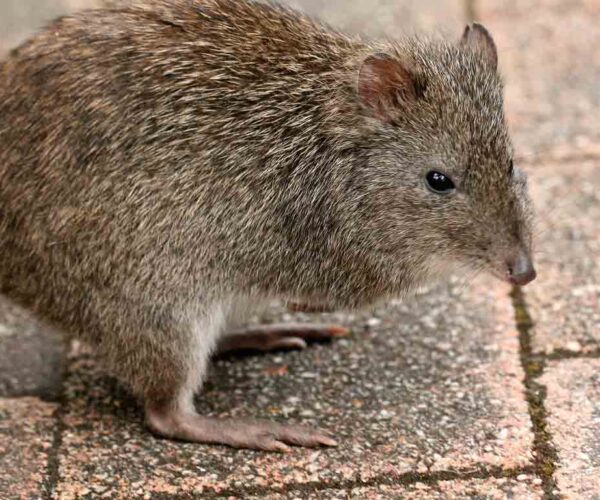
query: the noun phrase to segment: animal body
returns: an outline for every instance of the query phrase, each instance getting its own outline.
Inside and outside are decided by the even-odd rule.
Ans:
[[[535,278],[531,257],[531,209],[523,174],[513,167],[511,145],[504,118],[496,46],[483,26],[469,25],[460,41],[409,39],[383,43],[348,37],[284,7],[243,0],[146,0],[59,18],[16,50],[0,66],[0,286],[3,293],[95,347],[106,366],[142,399],[149,427],[159,435],[186,440],[285,452],[289,445],[335,445],[335,440],[323,431],[259,421],[209,419],[196,413],[192,397],[200,389],[210,355],[216,350],[243,347],[273,348],[305,345],[303,341],[344,332],[329,325],[277,325],[229,334],[247,307],[274,298],[336,308],[361,307],[389,297],[405,296],[451,263],[487,270],[518,285]]]

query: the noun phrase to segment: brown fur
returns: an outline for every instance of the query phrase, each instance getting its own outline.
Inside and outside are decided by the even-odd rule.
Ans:
[[[0,282],[4,293],[95,346],[112,371],[148,402],[170,401],[199,387],[210,350],[240,301],[278,297],[340,307],[354,307],[410,292],[451,261],[501,274],[507,254],[530,245],[530,206],[522,176],[510,174],[511,147],[503,116],[501,84],[486,36],[465,37],[465,43],[412,39],[380,44],[350,38],[279,6],[232,0],[153,0],[61,18],[15,51],[0,68]],[[423,175],[433,168],[451,175],[459,189],[453,196],[438,196],[425,187]],[[386,57],[367,69],[365,59],[381,52]]]

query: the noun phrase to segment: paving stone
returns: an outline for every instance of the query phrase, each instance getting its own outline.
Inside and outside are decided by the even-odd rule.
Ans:
[[[409,500],[448,499],[499,499],[516,498],[520,500],[541,499],[542,493],[537,479],[527,475],[521,475],[518,480],[513,478],[492,478],[486,479],[442,481],[433,484],[417,483],[397,486],[383,485],[375,487],[359,487],[347,490],[337,489],[323,490],[316,492],[309,492],[302,490],[291,490],[284,493],[265,496],[250,497],[251,500],[265,499],[270,500],[296,499],[309,500],[378,500],[401,499]],[[233,496],[230,500],[237,498]]]
[[[450,35],[458,37],[465,20],[465,11],[461,2],[445,2],[441,4],[433,0],[421,1],[417,7],[413,2],[403,1],[391,2],[387,0],[332,0],[325,2],[318,0],[288,0],[282,2],[321,18],[341,29],[373,36],[397,36],[401,34],[421,30],[431,31],[444,30]],[[0,56],[32,34],[37,29],[53,18],[84,8],[94,7],[101,4],[101,0],[5,0],[0,8]]]
[[[485,279],[468,288],[461,284],[437,288],[410,301],[387,306],[369,315],[327,315],[323,318],[352,325],[354,334],[331,345],[315,345],[304,351],[216,361],[197,408],[204,414],[227,417],[249,416],[316,425],[336,431],[342,445],[336,449],[311,450],[297,449],[287,455],[281,455],[173,442],[152,437],[143,427],[140,409],[114,381],[102,375],[92,358],[83,355],[74,359],[66,385],[66,401],[58,492],[66,499],[88,491],[99,494],[128,496],[145,493],[196,493],[234,491],[245,488],[274,488],[398,476],[405,473],[478,468],[514,468],[529,465],[532,440],[530,422],[521,383],[523,377],[518,356],[518,339],[506,286]],[[375,327],[365,327],[372,316],[381,320]],[[303,320],[307,315],[286,315],[285,320]]]
[[[3,0],[0,9],[0,57],[19,44],[54,18],[85,8],[90,8],[100,5],[101,0]]]
[[[326,2],[319,0],[287,0],[283,2],[317,17],[337,28],[356,33],[360,33],[376,37],[388,36],[396,37],[418,31],[441,31],[458,39],[466,22],[466,10],[463,3],[459,1],[449,2],[441,2],[434,0],[424,0],[417,3],[409,1],[377,0],[330,0]]]
[[[65,348],[63,337],[50,328],[42,325],[26,312],[0,295],[0,396],[13,396],[34,395],[49,399],[56,399],[60,392]]]
[[[0,10],[0,56],[23,41],[35,31],[52,19],[67,12],[63,0],[3,0]]]
[[[600,44],[600,0],[485,0],[476,3],[478,17],[492,33],[498,46],[501,66],[506,79],[506,89],[508,118],[514,133],[518,156],[538,155],[563,157],[566,153],[599,155],[600,123],[600,52],[597,48]]]
[[[538,235],[536,239],[536,255],[539,278],[524,290],[527,304],[534,323],[533,346],[535,351],[550,353],[556,349],[578,352],[591,351],[600,347],[600,225],[600,160],[538,164],[530,168],[530,184],[538,214]]]
[[[36,398],[29,397],[14,399],[0,398],[0,497],[5,498],[40,498],[48,483],[48,455],[53,442],[54,429],[56,425],[54,414],[56,410],[56,404],[43,402]]]
[[[547,389],[546,404],[548,415],[549,430],[558,451],[559,463],[555,474],[560,492],[566,498],[600,498],[600,359],[582,359],[557,360],[549,363],[544,374],[539,380]]]

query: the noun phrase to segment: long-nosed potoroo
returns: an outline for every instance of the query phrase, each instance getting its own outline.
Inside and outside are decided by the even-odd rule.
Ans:
[[[358,308],[386,298],[405,296],[453,263],[487,271],[520,286],[536,277],[531,258],[531,208],[524,175],[513,166],[511,145],[503,113],[503,97],[495,44],[483,26],[471,24],[457,40],[409,38],[381,43],[347,36],[284,7],[243,0],[146,0],[60,18],[11,53],[0,68],[0,291],[72,335],[92,344],[108,368],[143,400],[148,427],[160,435],[197,442],[282,451],[291,446],[335,445],[332,435],[320,430],[269,422],[207,418],[196,413],[192,398],[200,389],[211,353],[221,348],[302,346],[306,339],[327,337],[344,331],[330,325],[279,325],[230,333],[231,320],[247,307],[274,298],[336,308]]]

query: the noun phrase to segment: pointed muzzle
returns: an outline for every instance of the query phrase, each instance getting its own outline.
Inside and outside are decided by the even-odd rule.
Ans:
[[[523,251],[521,251],[508,259],[506,263],[507,265],[507,279],[509,283],[519,286],[523,286],[533,281],[537,275],[531,259],[527,253]]]

